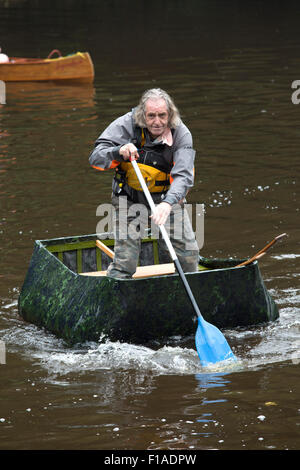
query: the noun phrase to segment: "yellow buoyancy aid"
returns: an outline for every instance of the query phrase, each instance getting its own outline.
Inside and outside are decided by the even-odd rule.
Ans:
[[[169,189],[170,183],[169,175],[164,172],[149,165],[138,163],[138,165],[145,180],[147,185],[150,192],[163,192]],[[143,191],[141,186],[137,178],[134,168],[130,162],[122,162],[120,165],[121,169],[126,172],[126,183],[132,188],[138,191]]]

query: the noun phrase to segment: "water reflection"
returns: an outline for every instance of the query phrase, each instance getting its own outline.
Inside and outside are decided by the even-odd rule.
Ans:
[[[68,143],[73,146],[85,131],[84,127],[97,118],[94,108],[95,104],[95,88],[91,85],[82,86],[68,85],[57,85],[53,83],[27,82],[29,83],[9,83],[7,87],[7,104],[0,109],[0,123],[1,135],[0,146],[2,169],[7,168],[13,164],[17,164],[19,168],[28,168],[26,160],[30,158],[31,164],[34,157],[40,160],[53,159],[53,152],[63,150]],[[62,133],[57,132],[57,128],[64,129]],[[77,132],[73,133],[75,125]]]
[[[64,104],[68,99],[73,100],[80,100],[84,105],[89,105],[93,102],[89,101],[94,99],[95,90],[93,84],[60,83],[50,81],[46,82],[11,82],[7,83],[7,96],[11,99],[17,100],[21,102],[23,97],[26,97],[33,101],[46,97],[50,105],[57,105],[62,108]],[[67,100],[60,102],[58,98],[53,102],[53,96],[55,100],[55,96],[59,96]]]
[[[230,380],[226,377],[230,374],[228,373],[219,372],[217,373],[203,373],[195,374],[195,377],[198,383],[198,388],[202,390],[204,390],[214,388],[223,387],[230,383]]]

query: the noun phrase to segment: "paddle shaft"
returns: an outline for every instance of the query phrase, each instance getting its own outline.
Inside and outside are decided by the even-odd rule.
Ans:
[[[257,255],[265,252],[272,246],[280,239],[288,235],[285,233],[281,233],[283,234],[279,235],[276,237],[262,249],[257,253]]]
[[[160,231],[166,244],[171,257],[174,263],[178,273],[183,283],[192,305],[198,317],[202,317],[200,310],[195,300],[194,296],[188,283],[177,256],[169,238],[168,234],[164,225],[159,225]],[[155,205],[153,201],[152,197],[143,177],[136,161],[137,160],[132,159],[131,162],[135,171],[149,205],[153,214],[155,210]]]
[[[111,250],[103,243],[99,240],[96,240],[96,244],[98,248],[99,248],[105,253],[112,259],[114,259],[114,252]]]
[[[245,266],[259,259],[267,253],[265,252],[260,252],[255,255],[247,260],[241,263],[234,267],[240,267]]]
[[[259,251],[252,257],[236,266],[237,267],[239,267],[247,265],[263,256],[269,248],[270,248],[279,240],[288,235],[285,233],[281,234],[276,237],[263,248]]]

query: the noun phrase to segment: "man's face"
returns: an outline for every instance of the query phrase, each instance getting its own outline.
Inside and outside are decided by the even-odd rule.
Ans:
[[[168,121],[169,117],[166,103],[164,99],[148,99],[145,106],[145,118],[146,126],[152,137],[156,138],[161,135],[162,135],[165,130],[168,126]]]

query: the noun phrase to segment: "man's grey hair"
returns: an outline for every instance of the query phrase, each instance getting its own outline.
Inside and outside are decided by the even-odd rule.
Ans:
[[[134,119],[137,125],[141,127],[146,127],[145,116],[145,109],[147,100],[151,99],[153,100],[164,99],[166,103],[168,111],[169,119],[168,126],[172,129],[176,128],[180,124],[181,120],[180,117],[179,112],[172,99],[167,92],[159,88],[154,88],[148,90],[144,92],[137,107],[136,107],[134,115]]]

